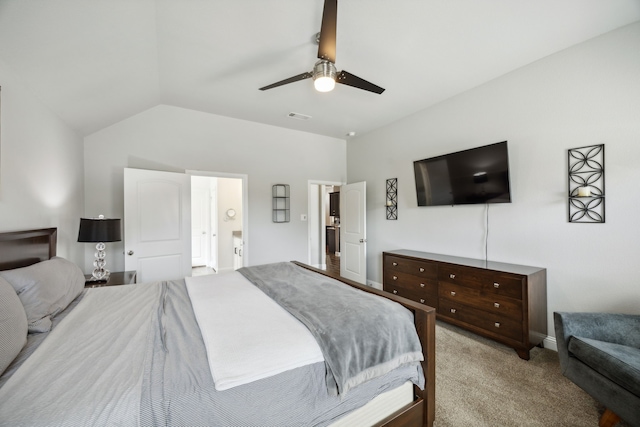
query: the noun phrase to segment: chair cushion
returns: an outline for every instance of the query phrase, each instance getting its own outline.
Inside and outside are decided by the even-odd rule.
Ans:
[[[636,396],[640,396],[640,349],[633,347],[580,337],[572,336],[569,341],[568,349],[570,354],[613,382],[628,390]]]

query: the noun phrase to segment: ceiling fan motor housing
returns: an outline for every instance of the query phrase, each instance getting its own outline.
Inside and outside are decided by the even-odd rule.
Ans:
[[[315,80],[319,78],[326,77],[330,78],[335,81],[337,75],[337,71],[335,66],[332,62],[325,60],[318,60],[314,66],[313,71],[313,79]]]

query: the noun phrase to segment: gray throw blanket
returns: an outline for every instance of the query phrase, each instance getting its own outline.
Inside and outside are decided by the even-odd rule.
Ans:
[[[401,305],[387,299],[356,289],[329,277],[320,275],[289,262],[242,268],[238,271],[305,325],[315,337],[325,357],[327,389],[331,395],[344,394],[350,389],[373,378],[381,376],[402,365],[423,360],[421,345],[415,329],[412,313]]]

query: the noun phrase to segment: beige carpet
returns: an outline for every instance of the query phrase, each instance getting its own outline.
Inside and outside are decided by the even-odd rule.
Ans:
[[[497,426],[597,426],[599,417],[604,409],[593,399],[561,374],[557,353],[549,349],[533,348],[530,361],[521,360],[514,350],[442,322],[438,322],[436,328],[436,427]]]

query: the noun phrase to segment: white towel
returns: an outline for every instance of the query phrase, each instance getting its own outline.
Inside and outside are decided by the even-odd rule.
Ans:
[[[224,390],[310,364],[324,361],[321,350],[313,336],[305,326],[237,272],[185,278],[186,284],[197,321],[206,347],[208,359],[216,390]]]

